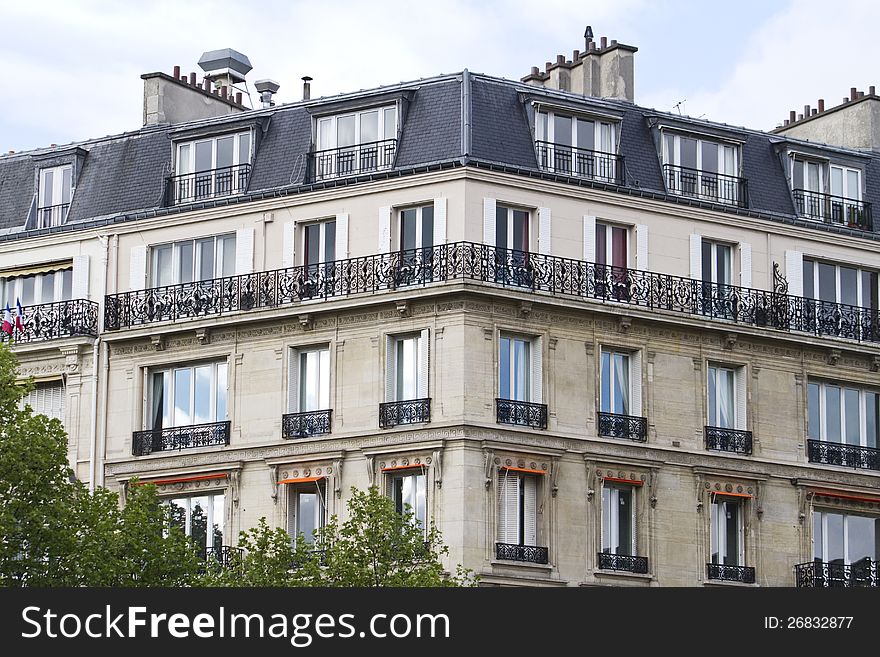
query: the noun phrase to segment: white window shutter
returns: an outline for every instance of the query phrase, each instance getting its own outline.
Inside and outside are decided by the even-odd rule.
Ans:
[[[648,226],[641,224],[636,226],[636,269],[644,271],[649,271],[648,258]]]
[[[542,403],[543,399],[542,392],[542,381],[543,359],[542,347],[543,341],[541,337],[536,337],[532,339],[530,346],[531,352],[531,361],[530,384],[531,388],[529,401],[535,403]]]
[[[336,237],[335,254],[337,260],[343,260],[348,258],[348,235],[349,213],[341,213],[336,215]]]
[[[433,238],[433,246],[445,244],[447,240],[447,198],[443,197],[434,198],[434,215]]]
[[[299,370],[300,358],[300,353],[295,349],[290,349],[289,354],[289,368],[288,372],[289,376],[288,383],[288,412],[294,413],[299,411],[299,386],[300,374]]]
[[[533,476],[527,476],[522,478],[523,490],[523,524],[524,534],[522,544],[530,546],[535,546],[537,542],[537,477]]]
[[[496,246],[496,199],[492,198],[484,198],[483,203],[483,243],[492,247]]]
[[[421,331],[418,348],[419,356],[419,369],[418,392],[418,398],[423,399],[428,398],[429,356],[430,352],[429,329],[425,329]]]
[[[694,280],[703,280],[702,265],[702,236],[698,234],[691,234],[689,242],[690,246],[690,278]]]
[[[747,428],[746,416],[747,408],[747,367],[740,367],[735,372],[736,407],[735,429],[744,430]]]
[[[643,416],[642,403],[642,356],[641,351],[636,351],[631,353],[630,358],[630,364],[631,370],[630,374],[631,388],[630,407],[628,414],[639,417]]]
[[[296,504],[297,488],[294,486],[286,486],[288,499],[287,528],[288,534],[294,541],[297,535],[296,510]]]
[[[129,287],[131,291],[144,289],[146,281],[147,249],[145,245],[133,246],[130,253],[129,274],[130,274]]]
[[[596,216],[586,215],[583,218],[584,233],[583,236],[583,259],[587,262],[594,263],[596,258]]]
[[[253,272],[254,250],[254,228],[245,228],[236,230],[236,250],[235,271],[237,275],[249,274]]]
[[[742,242],[740,245],[740,286],[744,288],[752,288],[752,248],[750,244]]]
[[[396,356],[395,352],[396,340],[389,334],[386,338],[385,387],[385,402],[395,401],[395,364]]]
[[[546,255],[551,255],[552,251],[551,246],[551,209],[547,207],[541,207],[538,209],[539,223],[539,253]]]
[[[36,386],[21,400],[20,404],[23,409],[25,405],[30,405],[34,414],[40,414],[45,415],[50,418],[55,418],[63,422],[64,420],[64,385],[59,381],[56,382],[40,384]]]
[[[284,223],[283,228],[282,261],[282,268],[289,268],[294,266],[295,242],[295,222],[294,221]]]
[[[88,255],[78,255],[73,257],[72,288],[72,299],[88,299],[89,294],[89,271],[90,259]]]
[[[498,504],[498,543],[519,544],[519,501],[520,493],[519,488],[520,478],[504,470],[499,473],[498,486],[499,495]]]
[[[381,206],[378,210],[378,248],[377,253],[388,253],[391,249],[391,206]]]
[[[798,251],[785,250],[785,274],[788,285],[789,295],[803,297],[803,253]]]

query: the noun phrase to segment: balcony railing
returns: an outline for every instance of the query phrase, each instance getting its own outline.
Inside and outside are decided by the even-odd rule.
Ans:
[[[599,569],[607,570],[629,572],[637,574],[648,574],[648,558],[646,557],[614,554],[602,552],[598,552],[598,559]]]
[[[668,191],[673,194],[692,197],[708,201],[743,207],[748,207],[748,193],[747,180],[743,178],[668,164],[664,164],[663,167]]]
[[[755,568],[753,567],[728,565],[707,563],[707,578],[710,580],[716,580],[734,582],[738,582],[746,584],[751,584],[755,583]]]
[[[379,428],[391,428],[398,425],[424,423],[430,422],[430,398],[380,403],[379,412]]]
[[[872,208],[870,203],[858,200],[802,189],[793,189],[793,195],[797,212],[801,216],[827,223],[842,225],[863,230],[873,231]]]
[[[236,567],[240,565],[244,552],[242,548],[224,545],[222,546],[214,546],[205,548],[201,548],[200,554],[201,560],[215,562],[220,566],[224,568]]]
[[[77,299],[23,307],[23,317],[20,329],[16,324],[13,316],[13,327],[11,336],[0,330],[0,341],[11,339],[14,342],[35,342],[73,336],[97,336],[98,326],[98,304],[84,299]]]
[[[585,149],[538,140],[536,145],[539,167],[544,170],[565,175],[594,179],[605,182],[621,185],[625,184],[625,175],[624,159],[622,155]]]
[[[328,434],[331,430],[331,409],[283,414],[282,419],[282,438],[287,439],[303,438],[310,436]]]
[[[538,403],[496,398],[496,418],[498,423],[525,426],[540,429],[547,429],[547,405]]]
[[[814,440],[808,440],[808,459],[810,463],[828,464],[868,470],[880,470],[880,449],[833,442]]]
[[[366,174],[392,168],[395,160],[397,139],[388,139],[384,140],[318,151],[309,155],[309,181],[318,182],[330,179]]]
[[[752,453],[753,445],[753,439],[751,431],[740,430],[709,426],[704,426],[706,449],[711,450],[729,452],[748,455]]]
[[[51,206],[41,207],[37,209],[37,223],[36,227],[39,229],[48,228],[62,225],[65,221],[70,204],[66,203]]]
[[[816,561],[799,564],[795,566],[796,583],[797,587],[804,588],[849,587],[870,587],[875,588],[880,586],[880,579],[878,573],[877,561],[866,558],[852,564],[834,563]]]
[[[643,417],[604,412],[598,412],[598,436],[630,440],[638,442],[645,442],[647,437],[647,420]]]
[[[507,288],[590,301],[611,302],[647,309],[701,316],[705,319],[870,342],[880,342],[880,314],[879,310],[792,296],[784,293],[710,283],[699,280],[506,249],[466,242],[458,242],[421,249],[334,261],[317,266],[302,266],[108,295],[105,304],[105,327],[109,330],[158,322],[299,304],[303,301],[398,290],[455,280],[495,284]]]
[[[548,548],[544,547],[516,544],[496,543],[496,559],[500,560],[513,561],[541,564],[548,564]]]
[[[165,187],[165,205],[170,206],[244,193],[246,191],[251,168],[250,164],[244,163],[236,165],[192,173],[170,176],[166,178]]]
[[[155,452],[161,452],[203,447],[228,445],[230,438],[230,421],[139,431],[133,433],[133,456],[139,456],[148,455]]]

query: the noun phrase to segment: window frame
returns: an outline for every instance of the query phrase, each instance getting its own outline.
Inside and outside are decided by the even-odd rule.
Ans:
[[[385,473],[387,485],[388,494],[395,506],[397,512],[403,515],[405,505],[409,505],[413,521],[418,521],[422,530],[427,534],[429,513],[428,498],[428,470],[426,466],[417,466],[401,468]],[[411,496],[415,499],[417,505],[412,505],[407,499],[403,499],[404,493],[403,479],[412,478]],[[419,517],[418,497],[420,493],[423,497],[422,506],[424,518]],[[398,482],[400,482],[400,490],[398,490]]]
[[[226,520],[227,502],[226,490],[218,491],[205,491],[198,493],[190,493],[177,496],[169,495],[161,497],[160,503],[170,507],[171,503],[180,500],[186,500],[187,504],[183,530],[188,539],[192,540],[192,499],[205,498],[209,500],[206,516],[206,545],[200,545],[196,544],[199,549],[214,548],[218,547],[213,543],[213,526],[217,516],[216,502],[215,498],[223,497],[223,508],[219,516],[221,523],[221,537],[220,547],[226,544],[227,524]]]
[[[850,534],[848,530],[849,519],[853,517],[865,518],[874,521],[875,537],[875,553],[871,561],[876,563],[880,557],[880,552],[877,548],[877,532],[880,528],[878,524],[878,517],[845,509],[828,509],[822,507],[812,510],[812,532],[811,537],[812,557],[814,561],[821,560],[821,562],[833,564],[838,562],[829,559],[828,546],[829,533],[827,527],[829,515],[837,515],[843,518],[842,550],[844,554],[843,559],[843,565],[852,565],[858,563],[866,557],[854,560],[850,552]],[[817,515],[821,516],[819,525],[821,536],[821,550],[817,550],[816,541]],[[816,554],[821,551],[821,557]]]
[[[638,556],[638,552],[637,493],[638,486],[613,482],[602,482],[601,507],[600,552],[610,554],[625,556]],[[616,551],[620,548],[619,544],[612,551],[611,542],[612,536],[616,536],[615,541],[620,543],[620,521],[619,496],[621,491],[625,491],[630,495],[629,510],[630,545],[628,553]],[[608,494],[606,500],[606,490]]]
[[[880,391],[857,384],[850,384],[845,382],[824,380],[807,380],[807,438],[836,444],[875,448],[880,445],[880,418],[875,418],[874,435],[874,445],[869,445],[868,418],[869,413],[868,402],[868,395],[875,395],[875,404],[880,404]],[[855,390],[858,394],[859,429],[858,430],[859,442],[855,444],[847,441],[847,390]],[[831,439],[828,434],[828,400],[827,391],[829,387],[837,388],[840,400],[838,441]],[[815,432],[811,422],[813,399],[811,392],[814,386],[817,392],[818,406],[818,432]]]
[[[831,195],[847,199],[853,201],[862,201],[862,171],[858,168],[846,166],[841,164],[829,163],[828,172],[828,190]],[[849,176],[850,173],[856,173],[856,196],[851,195]],[[840,172],[841,180],[841,189],[836,193],[834,189],[834,179],[836,170]]]
[[[177,285],[184,285],[234,276],[236,268],[236,256],[238,245],[235,231],[180,240],[150,245],[150,283],[153,288],[165,287]],[[204,242],[212,240],[213,275],[209,278],[197,278],[197,271],[200,265]],[[191,281],[181,281],[182,264],[181,259],[182,247],[187,244],[191,245]],[[170,274],[171,282],[161,284],[158,278],[161,274],[160,259],[160,252],[170,248],[171,252],[170,261]],[[231,257],[231,263],[226,262],[225,246],[227,242],[232,242]],[[231,272],[227,268],[227,264],[231,265]]]
[[[4,308],[7,301],[11,308],[15,308],[17,299],[21,301],[23,307],[31,307],[37,305],[73,300],[73,270],[72,265],[64,268],[42,273],[23,276],[16,276],[0,279],[0,308]],[[34,278],[34,303],[27,303],[23,297],[24,279]],[[46,300],[44,286],[49,273],[54,279],[52,286],[51,299]]]
[[[202,174],[222,168],[229,168],[251,163],[253,151],[253,130],[248,129],[237,131],[182,141],[175,145],[175,175],[193,175]],[[233,137],[233,163],[224,167],[217,167],[218,142],[229,137]],[[198,143],[212,143],[211,150],[211,165],[210,169],[195,171],[196,147]],[[246,135],[248,140],[246,159],[242,159],[241,146],[242,137]],[[183,161],[182,154],[184,148],[188,149],[188,159],[186,166],[182,166]]]
[[[196,426],[203,423],[194,421],[196,417],[196,368],[211,367],[209,388],[210,394],[208,414],[210,418],[205,424],[229,421],[229,364],[227,358],[213,360],[145,368],[145,379],[146,393],[144,397],[146,404],[144,419],[144,430],[157,430]],[[176,420],[177,399],[176,394],[176,372],[189,369],[189,423],[178,424]],[[156,426],[158,412],[156,396],[157,390],[156,380],[159,375],[163,376],[161,425]],[[218,411],[221,389],[223,394],[224,417],[218,419]],[[221,367],[223,374],[221,378]]]
[[[289,391],[288,398],[288,413],[314,412],[331,408],[332,375],[330,357],[330,343],[291,347],[291,359],[288,366],[294,369],[288,376],[296,376],[295,391]],[[308,358],[310,354],[317,354],[316,376],[318,389],[315,395],[318,405],[314,408],[304,408],[309,405],[305,403],[309,390],[309,375]]]
[[[37,196],[37,228],[44,228],[62,225],[66,217],[66,211],[51,212],[45,213],[46,210],[65,206],[69,208],[75,188],[73,180],[73,164],[67,164],[39,169]],[[51,174],[52,188],[50,194],[50,202],[46,204],[45,199],[47,188],[46,178]],[[49,221],[43,221],[45,216]]]
[[[498,491],[496,497],[496,529],[495,534],[497,542],[512,545],[517,545],[533,547],[547,547],[541,545],[544,537],[543,527],[539,519],[540,512],[543,502],[542,475],[515,471],[502,467],[498,472]],[[504,493],[506,485],[504,481],[511,477],[518,479],[517,488],[516,532],[518,540],[514,542],[502,540],[502,528],[507,539],[510,529],[504,527],[507,513],[502,511],[505,501]],[[529,526],[527,515],[527,496],[525,480],[532,481],[534,488],[534,515],[533,519],[534,543],[527,543]]]
[[[619,132],[619,122],[603,117],[571,113],[559,112],[553,109],[539,110],[535,111],[535,134],[538,141],[545,141],[551,144],[576,149],[587,150],[608,155],[617,155],[618,147],[617,136]],[[577,145],[580,127],[578,122],[593,122],[593,148],[585,149]],[[567,144],[556,141],[556,129],[555,120],[557,116],[567,118],[571,120],[570,142]],[[603,130],[607,127],[607,140],[610,144],[610,150],[604,150]]]
[[[710,502],[709,563],[721,565],[742,567],[746,567],[745,524],[747,508],[746,502],[748,498],[736,497],[713,492]],[[728,538],[726,511],[723,518],[720,513],[721,507],[726,509],[727,505],[732,505],[737,509],[736,525],[736,536],[737,548],[736,563],[728,563],[724,559],[729,558],[727,554]]]
[[[532,400],[532,390],[533,386],[532,373],[533,354],[535,339],[524,335],[505,331],[501,331],[499,335],[498,358],[498,398],[530,403]],[[526,346],[525,361],[525,381],[521,384],[525,392],[525,399],[517,399],[513,391],[515,384],[515,369],[516,363],[514,342],[521,342]],[[501,356],[504,340],[509,341],[508,355],[509,369],[508,375],[509,383],[508,388],[509,396],[504,396],[503,389],[502,364],[503,360]]]
[[[600,349],[599,378],[599,411],[603,413],[612,413],[632,416],[635,415],[633,407],[633,351],[602,345]],[[615,384],[617,371],[614,365],[614,356],[621,356],[626,359],[625,368],[627,378],[625,391],[626,397],[625,410],[620,413],[614,410],[616,403]],[[609,363],[609,375],[611,379],[608,383],[610,398],[606,407],[604,391],[606,386],[603,375],[605,369],[604,365],[606,355],[608,355]]]
[[[421,380],[423,375],[420,355],[422,346],[420,343],[422,339],[421,332],[409,332],[400,334],[393,334],[392,339],[392,352],[389,356],[392,361],[391,367],[393,372],[392,399],[386,401],[397,402],[409,401],[420,399],[419,392],[423,384]],[[406,342],[413,342],[411,353],[413,371],[411,372],[414,391],[413,396],[405,397],[400,389],[406,373],[402,370],[403,366],[401,362],[401,350],[406,351]]]
[[[526,253],[532,253],[532,237],[533,233],[532,226],[534,211],[530,209],[503,204],[496,204],[496,214],[495,218],[496,232],[496,237],[494,246],[498,251],[509,252],[514,251]],[[514,230],[517,213],[525,214],[523,224],[524,228],[523,245],[526,248],[517,248],[516,245],[512,245],[514,241]],[[507,215],[505,233],[506,241],[506,245],[500,245],[498,237],[500,233],[497,229],[499,222],[499,212],[506,211]]]
[[[327,116],[317,117],[315,121],[315,137],[316,151],[324,151],[342,148],[356,148],[363,145],[397,138],[399,131],[399,105],[396,101],[389,104],[385,104],[362,108],[355,110],[341,112]],[[377,129],[377,139],[373,141],[361,141],[362,116],[371,112],[379,112],[379,119]],[[339,119],[354,117],[354,143],[338,146],[338,127]],[[391,136],[385,134],[387,126],[387,114],[389,110],[393,111],[393,128]],[[325,144],[321,125],[331,125],[329,134],[332,138]]]
[[[741,395],[740,387],[742,378],[746,376],[745,367],[740,365],[734,365],[717,361],[709,360],[707,364],[706,387],[706,410],[705,417],[707,426],[718,428],[734,430],[743,430],[746,424],[746,417],[740,417],[743,412],[748,413],[745,407],[746,399],[740,399]],[[732,426],[724,427],[720,424],[721,397],[718,393],[719,388],[718,381],[720,371],[731,372],[731,393],[730,399],[732,414]],[[711,396],[709,381],[715,369],[715,414],[716,424],[712,423],[711,413],[712,411],[710,402]]]
[[[597,220],[595,224],[595,234],[594,238],[595,246],[595,264],[604,267],[615,267],[619,268],[630,269],[632,264],[631,247],[632,242],[631,233],[632,226]],[[618,265],[614,264],[614,231],[619,230],[623,232],[625,240],[624,253],[624,265]],[[600,231],[604,233],[604,248],[603,253],[605,262],[600,262],[600,244],[602,241],[599,237]]]
[[[434,246],[434,230],[435,226],[434,203],[422,204],[399,208],[397,212],[398,219],[397,224],[397,235],[398,251],[403,252],[426,250],[431,250]],[[414,222],[415,240],[415,245],[410,248],[405,248],[404,241],[404,223],[405,219],[404,215],[409,212],[415,212]],[[430,224],[431,230],[426,232],[424,225],[424,211],[427,209],[431,211]],[[430,239],[430,244],[424,244],[426,236]]]
[[[337,221],[335,216],[301,223],[301,232],[300,243],[301,245],[300,254],[301,265],[311,270],[321,265],[326,265],[337,260],[336,248],[337,234]],[[312,262],[309,259],[309,228],[318,226],[318,238],[319,242],[318,251],[319,260]],[[333,235],[332,239],[328,241],[327,236],[327,226],[333,224]],[[327,259],[328,247],[332,248],[333,259]]]
[[[804,257],[802,263],[802,278],[804,285],[803,293],[805,298],[821,303],[833,303],[847,305],[842,299],[841,272],[842,268],[855,270],[856,274],[857,307],[876,309],[880,307],[880,281],[880,273],[874,270],[864,268],[857,264],[835,261],[812,257]],[[835,301],[830,301],[819,299],[820,279],[820,265],[833,266],[835,270]],[[876,295],[866,303],[865,276],[874,281]],[[813,276],[808,276],[807,271],[808,266]],[[812,295],[808,297],[808,289]],[[867,296],[871,296],[869,290]]]
[[[314,546],[320,546],[319,538],[315,533],[320,531],[326,524],[327,509],[325,480],[307,483],[288,484],[287,497],[287,529],[292,545],[295,545],[298,535],[302,534],[307,544]],[[307,536],[301,529],[301,520],[303,516],[301,509],[301,495],[314,495],[316,500],[313,519],[315,525],[312,536]]]
[[[661,136],[663,163],[684,168],[690,168],[681,164],[681,139],[691,139],[696,141],[696,163],[693,169],[702,173],[739,177],[740,163],[740,153],[741,145],[729,142],[722,139],[713,139],[707,138],[702,135],[681,133],[676,131],[667,130],[661,132]],[[703,156],[703,143],[718,145],[718,153],[717,170],[713,171],[705,169],[702,162]],[[731,149],[733,165],[730,172],[726,170],[724,153],[727,148]],[[669,153],[669,145],[666,137],[673,137],[672,153]]]

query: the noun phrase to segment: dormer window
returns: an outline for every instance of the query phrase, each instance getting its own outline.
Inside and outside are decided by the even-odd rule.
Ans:
[[[859,169],[799,155],[792,155],[791,160],[791,184],[797,212],[801,216],[819,221],[870,230],[872,226],[870,204],[862,202],[862,173]]]
[[[616,152],[616,139],[617,127],[614,122],[600,118],[578,117],[550,110],[536,112],[536,147],[540,169],[568,175],[597,179],[622,184],[622,165]]]
[[[663,132],[663,165],[666,185],[669,192],[673,194],[744,207],[747,205],[747,193],[746,180],[737,176],[739,169],[739,146],[712,140],[701,136]]]
[[[173,204],[186,203],[242,193],[246,190],[250,171],[251,151],[251,132],[247,131],[242,133],[229,134],[182,143],[177,146],[175,174],[171,179],[171,185],[169,193],[173,194]]]
[[[384,107],[373,108],[325,117],[317,119],[316,151],[313,157],[313,176],[316,181],[371,172],[393,167],[396,152],[398,123],[396,104]]]
[[[47,228],[61,225],[65,220],[70,203],[72,192],[72,165],[61,166],[40,170],[38,197],[37,218],[37,228]]]

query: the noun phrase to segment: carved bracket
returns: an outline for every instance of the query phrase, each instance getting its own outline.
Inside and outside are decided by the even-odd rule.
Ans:
[[[375,485],[376,474],[375,469],[375,458],[369,455],[366,459],[366,463],[368,471],[369,486]]]
[[[870,368],[872,372],[876,372],[880,371],[880,356],[873,356],[871,363]]]
[[[551,478],[550,482],[551,486],[551,495],[553,498],[557,497],[558,491],[558,458],[554,458],[551,462]]]
[[[410,312],[408,300],[395,300],[395,305],[400,317],[408,317]]]
[[[731,332],[727,333],[723,336],[723,345],[725,349],[732,350],[737,342],[737,335]]]
[[[484,450],[485,487],[488,491],[492,483],[492,472],[494,465],[494,452],[490,450]]]
[[[200,345],[205,345],[210,344],[210,329],[206,328],[200,328],[195,331],[197,339]]]
[[[311,330],[314,325],[314,321],[312,315],[308,313],[304,313],[297,316],[297,318],[303,330]]]
[[[838,349],[829,349],[828,361],[829,365],[836,366],[840,359],[841,355],[841,351]]]
[[[334,474],[334,492],[338,500],[341,496],[341,486],[342,464],[342,460],[337,460],[333,462]]]
[[[523,318],[528,318],[531,314],[533,306],[532,302],[528,301],[521,301],[519,307],[519,315]]]
[[[67,373],[74,374],[78,372],[80,365],[79,360],[80,346],[78,345],[68,347],[61,347],[59,349],[65,359],[65,369]]]
[[[433,453],[433,459],[432,459],[434,467],[435,484],[438,488],[442,488],[442,454],[441,450],[435,450]]]
[[[273,505],[277,505],[278,498],[280,486],[282,486],[278,482],[278,465],[274,465],[269,468],[269,474],[271,486],[271,496],[273,501]]]
[[[153,347],[156,351],[164,351],[166,343],[164,335],[151,335],[150,340]]]
[[[618,326],[620,332],[624,333],[628,332],[632,325],[632,318],[625,316],[620,316]]]

